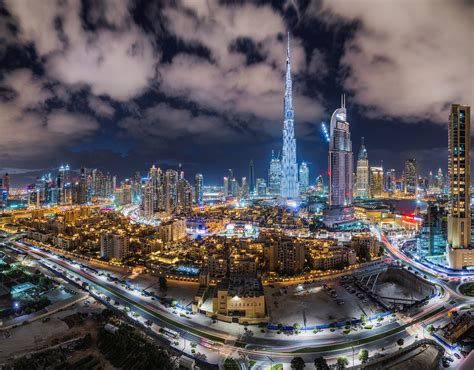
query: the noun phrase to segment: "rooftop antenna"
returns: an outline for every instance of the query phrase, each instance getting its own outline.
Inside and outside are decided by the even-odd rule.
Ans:
[[[345,98],[345,94],[341,94],[341,108],[345,108],[345,102],[346,104]]]

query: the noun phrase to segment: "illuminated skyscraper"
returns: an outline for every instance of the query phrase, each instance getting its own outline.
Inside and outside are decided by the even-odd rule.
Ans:
[[[229,195],[229,181],[228,177],[224,177],[223,180],[223,191],[224,197],[228,197]]]
[[[329,173],[329,208],[324,209],[324,219],[326,224],[331,225],[353,219],[353,209],[352,205],[353,193],[353,160],[352,145],[350,135],[350,126],[346,117],[345,98],[344,94],[341,99],[341,107],[335,110],[331,118],[330,131],[329,156],[328,161]]]
[[[383,167],[376,167],[372,166],[371,168],[370,166],[370,196],[373,198],[381,197],[383,196],[384,186],[384,178]]]
[[[180,177],[179,182],[178,205],[178,209],[179,213],[189,214],[192,210],[192,206],[193,194],[192,188],[190,184],[186,179]]]
[[[195,176],[195,180],[194,185],[195,195],[194,200],[197,205],[202,206],[203,204],[203,175],[201,174],[196,174]]]
[[[349,124],[346,119],[345,97],[343,96],[341,102],[341,107],[335,110],[331,118],[330,131],[329,158],[329,174],[330,178],[329,185],[329,203],[331,207],[344,207],[352,204],[352,188],[353,160],[352,145],[350,137]]]
[[[361,141],[361,145],[358,156],[356,174],[356,196],[363,198],[367,198],[369,195],[369,165],[367,152],[366,148],[364,144],[364,139],[362,136]]]
[[[302,162],[299,169],[299,184],[300,194],[302,194],[306,192],[308,188],[309,184],[309,169],[306,162]]]
[[[255,192],[255,182],[254,165],[253,160],[251,160],[249,166],[249,191],[251,196],[253,196]]]
[[[281,196],[284,198],[297,198],[299,193],[298,180],[298,168],[296,160],[296,140],[294,136],[294,112],[292,98],[292,87],[291,68],[289,32],[288,34],[287,58],[286,71],[285,96],[284,99],[284,115],[283,142],[282,161]]]
[[[8,173],[5,173],[4,177],[3,178],[3,186],[2,184],[3,189],[7,192],[7,195],[10,191],[10,177]]]
[[[143,210],[143,216],[146,218],[150,218],[153,216],[154,210],[153,187],[153,183],[152,179],[150,179],[145,183],[144,187],[143,196],[143,202],[142,206]]]
[[[176,212],[178,203],[178,172],[170,169],[166,171],[164,185],[164,191],[165,199],[164,204],[166,212],[171,214]]]
[[[447,254],[449,266],[452,268],[458,269],[470,266],[474,266],[474,249],[471,248],[471,212],[470,203],[471,199],[470,192],[471,177],[470,156],[471,142],[470,137],[470,107],[456,104],[452,104],[448,132],[448,169],[450,188],[450,209],[448,219],[448,243]]]
[[[266,194],[267,189],[267,185],[264,178],[257,178],[256,181],[257,195],[260,196],[265,196]]]
[[[404,178],[404,190],[405,194],[416,195],[418,186],[417,182],[418,178],[417,164],[416,159],[405,159]]]
[[[269,195],[280,195],[281,191],[281,186],[282,170],[281,163],[279,158],[274,156],[274,151],[272,151],[271,163],[270,164],[268,180],[269,188]]]

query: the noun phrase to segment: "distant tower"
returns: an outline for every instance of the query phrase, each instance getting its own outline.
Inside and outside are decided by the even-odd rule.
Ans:
[[[470,152],[471,147],[470,124],[470,107],[457,104],[452,104],[448,132],[448,163],[449,187],[450,209],[448,219],[448,240],[447,257],[450,268],[459,269],[474,265],[474,249],[471,248],[471,209],[470,205],[471,201],[470,190],[471,179]]]
[[[274,151],[272,151],[271,161],[269,170],[268,183],[269,188],[268,191],[270,195],[280,195],[281,191],[281,185],[282,171],[281,162],[279,158],[274,156]]]
[[[254,165],[253,160],[250,160],[249,167],[249,187],[250,195],[253,196],[255,191],[255,180],[254,169]]]
[[[369,194],[369,165],[367,152],[366,148],[364,144],[364,139],[362,136],[361,141],[361,145],[358,156],[356,174],[356,196],[363,198],[367,198]]]
[[[417,195],[418,181],[417,170],[417,163],[416,159],[405,159],[404,176],[404,190],[405,194]]]
[[[289,32],[288,35],[287,57],[286,72],[286,77],[284,103],[284,116],[283,139],[282,169],[281,192],[281,196],[284,198],[294,198],[298,197],[299,190],[298,183],[298,169],[296,159],[296,141],[294,135],[294,112],[292,98],[291,60],[290,59],[290,45]]]
[[[309,170],[306,162],[302,162],[299,169],[299,181],[300,193],[302,194],[306,192],[308,188],[309,184]]]
[[[196,174],[195,177],[194,187],[195,195],[194,200],[197,205],[202,206],[203,204],[203,175],[201,174]]]

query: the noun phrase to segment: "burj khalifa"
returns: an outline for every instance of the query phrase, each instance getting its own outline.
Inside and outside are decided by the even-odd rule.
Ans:
[[[294,136],[294,112],[292,98],[292,85],[291,70],[290,45],[289,32],[288,34],[287,58],[286,71],[286,76],[284,102],[284,115],[283,138],[282,163],[281,194],[280,194],[282,198],[297,198],[299,193],[298,178],[298,168],[296,160],[296,140]]]

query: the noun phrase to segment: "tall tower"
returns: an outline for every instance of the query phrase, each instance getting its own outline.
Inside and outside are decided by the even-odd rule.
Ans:
[[[369,194],[369,165],[367,152],[366,148],[364,144],[364,139],[362,136],[361,141],[361,145],[358,156],[356,174],[356,194],[358,197],[367,198]]]
[[[251,196],[253,196],[255,191],[255,183],[254,168],[254,164],[252,159],[249,164],[249,191]]]
[[[471,226],[470,191],[471,177],[470,154],[471,145],[470,140],[470,107],[457,104],[452,104],[448,132],[448,164],[449,184],[450,210],[448,218],[448,248],[447,252],[449,267],[458,269],[474,265],[474,249],[471,249]]]
[[[335,110],[331,118],[330,131],[329,156],[329,203],[330,207],[345,207],[352,205],[352,190],[353,182],[352,178],[353,172],[353,160],[352,145],[350,137],[349,124],[346,119],[345,96],[343,95],[341,99],[341,107]]]
[[[199,173],[195,175],[194,188],[195,194],[194,199],[195,203],[199,206],[203,206],[203,175]]]
[[[416,159],[405,159],[404,178],[404,190],[405,194],[417,195],[418,183],[417,185],[418,179],[417,172],[417,163]]]
[[[296,141],[294,135],[294,112],[292,98],[291,60],[290,57],[290,45],[289,32],[288,35],[287,58],[284,104],[284,116],[283,139],[282,170],[281,191],[280,195],[284,198],[297,198],[299,193],[298,178],[298,168],[296,160]]]

